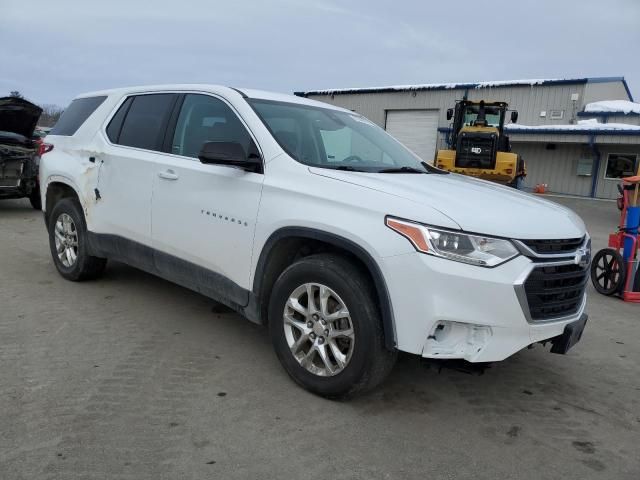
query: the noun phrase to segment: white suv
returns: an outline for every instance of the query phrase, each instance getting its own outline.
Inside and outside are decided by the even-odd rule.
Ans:
[[[109,259],[118,260],[197,291],[236,310],[255,323],[268,324],[275,351],[291,378],[309,390],[328,397],[342,397],[377,385],[391,369],[398,350],[435,359],[462,359],[472,362],[499,361],[536,342],[551,341],[551,352],[564,353],[580,338],[586,322],[585,295],[591,242],[580,218],[566,208],[505,187],[445,172],[426,164],[381,129],[357,113],[293,96],[207,85],[169,85],[111,90],[81,95],[73,101],[47,139],[54,147],[41,161],[42,202],[54,263],[62,276],[74,281],[97,277]]]

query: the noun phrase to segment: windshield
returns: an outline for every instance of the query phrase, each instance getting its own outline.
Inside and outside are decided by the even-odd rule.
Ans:
[[[254,99],[247,100],[281,146],[291,157],[304,164],[316,167],[369,172],[383,172],[387,170],[408,169],[416,169],[423,173],[427,171],[420,159],[382,129],[358,114],[298,104]]]
[[[486,126],[499,127],[501,122],[501,109],[494,107],[485,106],[485,119],[487,123]],[[476,105],[465,106],[463,121],[463,126],[477,126],[476,121],[478,116],[479,106]]]

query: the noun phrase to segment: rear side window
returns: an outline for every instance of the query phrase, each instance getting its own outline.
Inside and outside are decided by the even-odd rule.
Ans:
[[[69,136],[74,135],[79,128],[87,119],[104,101],[108,97],[104,96],[96,96],[76,99],[69,105],[51,131],[49,135]]]
[[[121,145],[150,150],[161,150],[162,142],[167,121],[177,95],[173,94],[148,94],[135,96],[124,118],[117,143]]]
[[[111,120],[109,124],[106,129],[107,136],[112,143],[118,143],[119,136],[122,128],[123,122],[133,100],[133,97],[129,97],[120,107],[116,113]]]

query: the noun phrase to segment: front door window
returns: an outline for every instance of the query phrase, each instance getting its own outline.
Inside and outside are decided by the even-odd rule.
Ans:
[[[184,100],[177,123],[171,147],[171,153],[183,156],[197,158],[204,143],[209,142],[237,142],[243,147],[245,154],[249,154],[253,144],[252,138],[231,108],[223,101],[207,95],[195,94],[187,94]]]

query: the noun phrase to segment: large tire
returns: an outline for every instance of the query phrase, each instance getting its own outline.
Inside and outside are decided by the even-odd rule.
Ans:
[[[32,207],[37,210],[42,210],[42,205],[41,200],[40,189],[38,188],[34,188],[31,192],[29,196],[29,200]]]
[[[344,398],[372,389],[383,381],[395,363],[396,352],[385,349],[381,318],[371,282],[365,274],[353,263],[337,255],[321,254],[306,257],[289,266],[275,282],[269,304],[269,329],[275,351],[280,361],[291,378],[307,390],[325,397],[335,399]],[[304,292],[312,292],[314,309],[309,306],[309,293]],[[299,300],[295,309],[291,307],[291,297]],[[326,298],[323,305],[320,299],[321,295]],[[285,312],[289,319],[285,323]],[[344,317],[345,308],[349,315]],[[351,331],[352,338],[346,336]],[[343,363],[341,367],[339,357]]]
[[[88,237],[85,219],[81,207],[76,199],[64,198],[53,206],[48,225],[50,249],[54,263],[59,273],[65,278],[72,281],[79,281],[97,278],[103,273],[106,265],[106,259],[89,255],[88,247]]]

